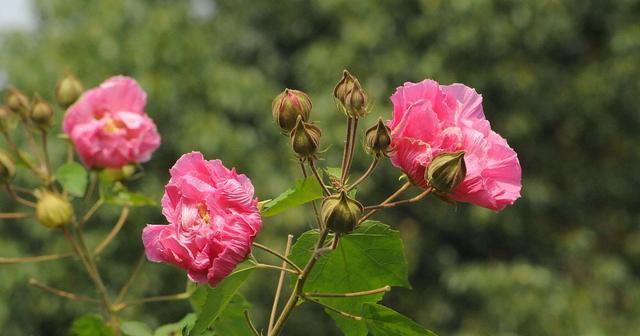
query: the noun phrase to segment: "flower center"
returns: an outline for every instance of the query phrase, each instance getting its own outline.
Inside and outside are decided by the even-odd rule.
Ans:
[[[119,120],[115,120],[109,117],[106,117],[105,123],[103,127],[104,131],[108,133],[114,133],[123,128],[124,128],[124,124],[123,122]]]
[[[202,202],[201,202],[195,207],[197,207],[198,213],[201,218],[208,224],[210,223],[210,215],[205,204]]]

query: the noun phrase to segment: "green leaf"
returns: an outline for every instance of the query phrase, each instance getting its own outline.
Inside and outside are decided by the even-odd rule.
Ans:
[[[278,214],[288,209],[323,197],[323,189],[313,175],[308,177],[301,180],[297,180],[294,187],[287,190],[276,198],[264,204],[261,210],[261,215],[264,217],[270,217]]]
[[[188,335],[193,336],[198,336],[203,334],[214,322],[222,313],[230,302],[241,286],[248,278],[255,268],[249,267],[235,271],[225,279],[215,288],[207,288],[207,296],[203,306],[201,308],[201,313],[199,314],[195,324]]]
[[[244,297],[237,293],[231,300],[226,308],[214,323],[214,336],[254,336],[247,324],[244,315],[244,310],[251,310],[251,305]]]
[[[91,314],[82,316],[74,321],[71,328],[71,335],[76,336],[113,336],[113,332],[111,328],[105,324],[103,320],[100,316]]]
[[[136,321],[125,321],[121,323],[120,328],[124,335],[131,336],[153,336],[153,333],[149,326],[142,322]]]
[[[370,332],[375,336],[401,335],[406,336],[436,336],[436,334],[426,329],[407,317],[387,307],[377,304],[372,304],[368,303],[364,305],[364,314],[365,322]]]
[[[55,178],[69,194],[79,197],[83,196],[86,190],[88,178],[88,174],[85,168],[81,164],[74,162],[68,162],[58,168],[55,173]]]
[[[408,280],[408,271],[402,242],[398,232],[387,225],[376,221],[366,221],[356,228],[354,232],[341,238],[336,250],[320,258],[305,284],[304,292],[335,292],[342,293],[369,290],[383,287],[387,285],[394,286],[410,287]],[[373,295],[347,298],[320,298],[319,300],[328,305],[355,315],[362,315],[364,303],[376,303],[382,299],[383,293]],[[293,247],[290,257],[296,263],[305,264],[311,255],[318,237],[318,231],[308,231],[301,236]],[[367,327],[363,321],[359,322],[346,318],[332,312],[327,311],[334,319],[342,331],[347,335],[367,335]]]
[[[323,170],[327,173],[328,176],[337,179],[341,179],[342,169],[341,167],[327,167]]]
[[[197,318],[196,314],[191,313],[187,315],[182,319],[180,321],[162,326],[157,329],[156,330],[153,335],[156,336],[182,336],[187,334],[182,331],[190,328],[194,325]]]
[[[141,193],[137,192],[132,192],[124,190],[111,195],[105,197],[105,203],[110,204],[116,205],[136,207],[147,206],[156,206],[157,204],[155,200]]]

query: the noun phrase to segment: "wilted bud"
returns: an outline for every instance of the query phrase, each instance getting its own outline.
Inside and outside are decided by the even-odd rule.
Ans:
[[[48,228],[58,228],[70,222],[73,215],[73,210],[69,201],[61,195],[45,190],[39,190],[35,193],[38,200],[36,204],[36,217],[40,224]]]
[[[301,91],[289,89],[286,89],[274,99],[272,103],[272,114],[275,121],[280,128],[288,134],[296,125],[296,121],[300,116],[305,123],[309,118],[312,107],[311,101],[307,94]]]
[[[346,234],[352,232],[356,226],[364,210],[364,208],[361,203],[349,197],[344,190],[339,194],[333,195],[325,199],[322,205],[321,216],[326,227],[338,234]]]
[[[6,103],[7,107],[14,112],[19,114],[25,118],[29,108],[29,102],[27,97],[23,93],[18,90],[14,88],[9,88],[6,98]]]
[[[32,105],[32,108],[29,116],[34,125],[42,129],[45,129],[53,125],[53,121],[54,111],[52,107],[44,100],[38,96],[36,96]]]
[[[0,185],[8,183],[15,177],[15,166],[9,155],[5,151],[0,150]]]
[[[357,79],[346,70],[343,71],[343,76],[334,89],[334,97],[337,99],[345,113],[350,117],[360,118],[366,115],[367,96]]]
[[[321,131],[317,126],[304,122],[301,117],[298,117],[297,122],[290,135],[292,149],[300,158],[309,158],[314,156],[318,149],[321,135]]]
[[[391,144],[390,128],[386,126],[380,117],[377,124],[373,126],[366,130],[365,134],[366,142],[365,142],[367,151],[371,154],[380,157],[385,156],[389,152],[389,148]]]
[[[464,159],[464,152],[451,153],[442,153],[433,158],[425,172],[425,178],[428,185],[437,191],[444,193],[451,192],[457,185],[463,181],[466,175],[466,167]]]
[[[83,87],[81,83],[75,76],[71,74],[67,74],[59,81],[56,87],[55,93],[56,99],[59,105],[65,108],[69,107],[72,104],[79,98],[83,91]]]

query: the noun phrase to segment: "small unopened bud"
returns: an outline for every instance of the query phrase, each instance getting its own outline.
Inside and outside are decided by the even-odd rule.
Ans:
[[[334,97],[336,98],[344,112],[350,117],[359,118],[365,116],[366,114],[367,97],[357,78],[352,75],[346,70],[343,71],[343,76],[334,89]]]
[[[0,185],[10,183],[15,176],[15,166],[9,155],[5,151],[0,150]]]
[[[6,103],[7,107],[14,112],[19,114],[25,118],[29,110],[29,102],[27,97],[20,91],[14,88],[9,88],[6,98]]]
[[[365,208],[355,199],[349,197],[344,190],[339,194],[333,195],[325,199],[322,205],[321,215],[325,226],[337,234],[346,234],[352,232],[356,226]]]
[[[308,121],[312,106],[311,101],[307,94],[298,90],[286,89],[276,97],[272,103],[272,114],[274,119],[277,124],[284,132],[289,133],[296,125],[297,118],[301,117],[304,122]]]
[[[0,132],[5,132],[13,127],[13,113],[8,107],[0,106]]]
[[[463,181],[466,175],[466,167],[464,159],[464,152],[460,152],[452,153],[442,153],[434,157],[425,171],[425,178],[428,185],[437,191],[444,193],[450,193],[457,185]]]
[[[386,156],[389,151],[391,141],[390,128],[386,126],[380,117],[377,124],[373,126],[366,130],[365,134],[366,142],[365,142],[367,151],[371,154],[379,158],[379,157]]]
[[[73,215],[73,210],[71,204],[64,196],[45,190],[39,190],[35,193],[38,200],[36,204],[36,217],[40,224],[48,228],[58,228],[70,222]]]
[[[316,153],[319,147],[319,143],[321,135],[321,130],[316,126],[312,124],[304,122],[301,117],[298,117],[297,122],[290,135],[292,150],[301,158],[312,158]]]
[[[54,109],[44,100],[38,96],[36,96],[32,105],[32,108],[29,116],[34,125],[42,129],[46,129],[53,125]]]
[[[122,181],[127,179],[133,175],[136,170],[136,166],[132,164],[128,164],[119,168],[105,168],[103,171],[104,176],[110,181]]]
[[[73,104],[81,95],[84,89],[81,83],[75,76],[71,74],[67,74],[59,81],[56,87],[55,93],[56,99],[59,105],[66,108]]]

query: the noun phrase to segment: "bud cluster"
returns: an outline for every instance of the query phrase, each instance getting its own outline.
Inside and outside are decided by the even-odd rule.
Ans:
[[[358,79],[353,76],[349,71],[345,70],[343,72],[343,76],[334,89],[334,96],[341,110],[351,118],[359,118],[364,117],[367,113],[367,96]]]

